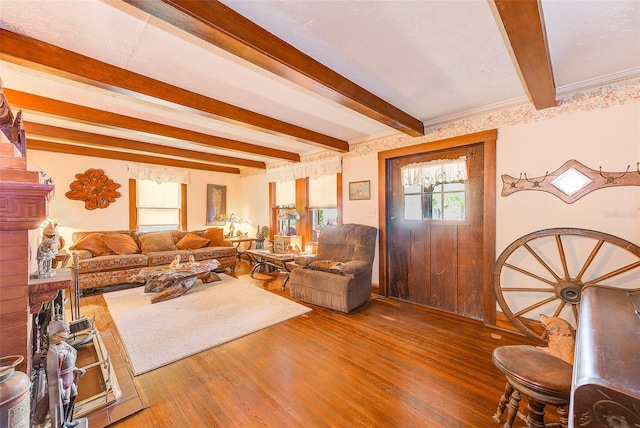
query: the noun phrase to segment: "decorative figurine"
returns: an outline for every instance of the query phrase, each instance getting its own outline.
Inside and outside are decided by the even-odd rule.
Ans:
[[[77,380],[84,375],[86,370],[76,368],[77,350],[66,342],[69,336],[69,325],[60,319],[49,323],[48,329],[49,345],[57,354],[59,363],[58,367],[59,379],[50,381],[58,381],[61,385],[61,399],[63,407],[63,423],[60,427],[69,428],[77,426],[79,421],[73,421],[73,411],[76,398],[78,392],[77,385]]]
[[[53,268],[53,260],[56,256],[58,252],[59,235],[54,223],[49,223],[42,232],[42,241],[37,249],[36,258],[38,265],[38,273],[31,275],[36,278],[47,278],[55,276],[56,272]]]
[[[293,246],[289,245],[287,247],[287,253],[290,254],[294,255],[298,255],[302,254],[301,250],[298,245]]]
[[[261,229],[259,225],[258,225],[257,229],[255,243],[256,241],[256,249],[263,249],[264,247],[264,242],[265,240],[268,235],[269,230],[267,226],[263,226]]]
[[[181,257],[180,255],[176,255],[173,261],[170,263],[169,268],[173,270],[178,269],[181,267]]]

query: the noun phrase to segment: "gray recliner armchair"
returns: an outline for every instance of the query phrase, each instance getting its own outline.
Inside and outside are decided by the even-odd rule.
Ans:
[[[371,287],[373,262],[375,254],[375,244],[377,236],[377,228],[358,224],[345,224],[324,227],[319,235],[317,255],[313,257],[297,257],[295,263],[299,266],[292,270],[288,281],[291,297],[301,301],[347,313],[360,306],[368,300],[371,294]]]

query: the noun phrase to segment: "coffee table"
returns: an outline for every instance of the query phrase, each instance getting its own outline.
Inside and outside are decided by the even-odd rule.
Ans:
[[[129,279],[133,282],[145,282],[145,293],[158,293],[151,298],[151,303],[155,303],[179,297],[189,291],[199,278],[205,283],[215,281],[215,276],[210,272],[217,268],[220,264],[217,260],[207,260],[209,261],[183,263],[176,266],[166,266],[144,267],[135,275]]]
[[[256,264],[252,269],[250,274],[251,278],[254,278],[254,272],[260,267],[271,266],[277,269],[278,273],[287,275],[283,281],[282,289],[286,289],[286,284],[289,278],[289,274],[291,270],[288,264],[294,261],[296,257],[301,256],[296,254],[280,253],[273,253],[268,250],[257,250],[247,250],[246,253],[252,256],[256,263]]]

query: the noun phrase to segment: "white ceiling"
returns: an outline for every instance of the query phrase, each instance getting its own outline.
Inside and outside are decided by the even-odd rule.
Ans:
[[[525,101],[528,95],[513,61],[494,5],[486,0],[408,1],[245,1],[223,0],[223,3],[316,60],[427,125],[487,109]],[[235,56],[119,0],[2,0],[0,7],[0,27],[160,81],[345,141],[352,144],[398,131]],[[541,4],[556,91],[560,92],[640,74],[640,0],[579,1],[543,0]],[[81,83],[4,60],[0,62],[0,78],[6,88],[271,148],[307,155],[323,149],[286,136],[242,127],[164,101]],[[273,163],[280,160],[250,153],[209,148],[203,145],[120,129],[94,126],[24,110],[25,122],[42,123],[141,141]]]

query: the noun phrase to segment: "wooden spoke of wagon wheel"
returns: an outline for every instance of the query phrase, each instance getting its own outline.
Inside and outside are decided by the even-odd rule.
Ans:
[[[496,262],[494,273],[494,292],[499,305],[509,321],[525,335],[542,344],[546,344],[547,335],[543,328],[536,328],[540,333],[530,328],[536,323],[541,312],[549,316],[573,316],[573,322],[577,325],[582,288],[588,285],[602,285],[603,281],[616,277],[640,267],[640,247],[621,238],[604,233],[585,229],[567,228],[557,228],[538,231],[524,236],[515,241],[504,250]],[[605,272],[590,273],[596,278],[587,278],[589,266],[600,266],[593,261],[607,261],[611,254],[601,250],[610,246],[617,247],[618,250],[628,253],[637,260]],[[511,256],[522,248],[525,249],[550,277],[546,278],[530,267],[518,266],[527,262],[520,257],[510,261]],[[573,274],[568,258],[569,253],[576,260],[583,252],[572,254],[568,246],[569,238],[577,240],[573,244],[590,250],[584,261],[577,260],[577,273]],[[534,241],[545,243],[547,239],[551,239],[556,249],[547,255],[537,250]],[[510,275],[505,274],[509,271],[514,271],[533,279],[531,286]],[[562,271],[559,275],[551,266],[559,266]],[[519,308],[514,302],[525,306]],[[546,245],[537,248],[551,248]],[[540,292],[546,295],[539,296]]]

